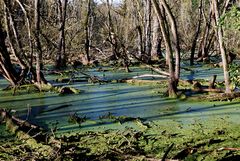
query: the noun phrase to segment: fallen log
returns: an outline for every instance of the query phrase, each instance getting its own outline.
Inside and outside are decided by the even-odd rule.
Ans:
[[[236,92],[234,93],[219,93],[207,95],[203,95],[194,97],[194,96],[192,97],[187,98],[190,100],[205,101],[230,101],[237,98],[240,98],[240,92]]]
[[[219,93],[224,93],[225,90],[223,89],[219,89],[221,88],[214,89],[206,87],[201,87],[203,88],[195,89],[191,89],[192,92],[202,93],[206,92]]]
[[[93,83],[108,83],[111,81],[104,80],[97,76],[93,76],[86,73],[80,71],[80,73],[88,77],[88,79],[89,77],[88,82]]]
[[[2,117],[2,122],[5,122],[7,130],[21,138],[21,137],[28,138],[33,137],[37,140],[42,141],[46,141],[47,135],[46,130],[36,125],[34,125],[25,120],[20,119],[15,117],[10,114],[10,111],[8,111],[5,109],[0,109],[1,119]]]
[[[164,71],[159,68],[154,67],[151,65],[145,64],[145,66],[149,68],[155,72],[159,74],[165,75],[165,76],[169,77],[170,75],[168,72]]]
[[[0,116],[2,119],[2,123],[5,122],[7,130],[16,135],[17,139],[19,139],[23,144],[27,144],[33,151],[37,151],[39,156],[35,156],[37,157],[42,156],[40,157],[48,158],[47,160],[54,157],[55,158],[58,152],[61,148],[61,141],[57,140],[52,136],[44,129],[36,125],[34,125],[29,122],[28,121],[17,118],[16,117],[11,115],[10,111],[8,111],[5,109],[0,109]],[[35,157],[34,155],[33,158]]]
[[[158,75],[148,74],[145,74],[141,75],[132,77],[133,79],[142,78],[148,77],[155,78],[169,78],[165,75]]]
[[[124,83],[135,84],[140,85],[144,84],[142,85],[146,84],[157,85],[161,85],[165,84],[167,87],[167,81],[169,80],[145,80],[131,79],[124,79],[118,82]]]
[[[240,151],[240,148],[219,148],[218,151],[226,150],[233,151]]]

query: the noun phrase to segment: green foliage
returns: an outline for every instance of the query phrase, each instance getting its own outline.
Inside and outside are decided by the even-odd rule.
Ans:
[[[240,86],[240,65],[236,64],[230,64],[229,67],[230,78],[231,82],[235,84],[235,86]]]
[[[224,28],[228,29],[231,29],[236,30],[234,29],[240,30],[240,11],[238,7],[237,6],[233,6],[230,11],[226,12],[227,13],[223,15],[220,19],[220,26],[221,24]]]

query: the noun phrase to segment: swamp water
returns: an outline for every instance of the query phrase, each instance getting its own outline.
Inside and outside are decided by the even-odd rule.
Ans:
[[[90,130],[123,129],[127,127],[140,128],[136,123],[128,121],[122,124],[101,119],[102,117],[107,115],[116,117],[121,116],[141,119],[145,122],[152,122],[162,124],[167,124],[170,122],[175,122],[183,126],[187,126],[196,122],[204,122],[208,124],[211,122],[219,122],[215,120],[222,119],[235,124],[240,124],[239,116],[240,112],[240,106],[238,102],[197,102],[183,101],[161,97],[158,93],[160,87],[156,86],[142,85],[141,86],[122,83],[92,84],[87,82],[75,83],[70,85],[61,83],[56,83],[54,80],[58,77],[47,75],[47,79],[55,85],[62,85],[71,86],[80,90],[80,94],[74,95],[69,95],[61,96],[55,93],[50,92],[46,93],[23,93],[12,96],[12,92],[0,91],[0,107],[16,110],[16,115],[21,118],[30,120],[30,121],[46,128],[57,128],[60,133],[67,131]],[[91,75],[96,75],[104,79],[114,80],[144,74],[152,74],[152,71],[138,68],[131,68],[133,72],[129,73],[120,70],[114,71],[110,70],[104,72],[100,72],[96,69],[92,69],[85,72]],[[195,67],[190,71],[183,70],[181,75],[182,79],[205,79],[209,80],[213,74],[218,74],[217,80],[223,80],[222,71],[218,68],[212,69]],[[79,124],[69,122],[69,117],[75,114],[80,117],[87,117],[86,121],[79,126]],[[1,78],[0,83],[0,88],[3,88],[7,86],[7,82]]]

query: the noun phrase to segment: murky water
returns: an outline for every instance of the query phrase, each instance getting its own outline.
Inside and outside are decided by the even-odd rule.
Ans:
[[[80,129],[78,125],[68,123],[69,116],[75,113],[79,116],[84,116],[93,121],[88,121],[82,125],[81,129],[90,130],[102,128],[105,129],[124,128],[127,126],[134,126],[130,124],[119,125],[115,123],[105,124],[101,124],[99,121],[99,117],[110,113],[115,116],[141,117],[147,121],[155,120],[154,121],[166,122],[172,120],[183,124],[188,124],[198,120],[218,119],[220,118],[240,124],[239,123],[240,106],[238,102],[188,102],[165,98],[160,97],[156,92],[157,87],[147,86],[136,86],[123,83],[93,84],[85,82],[71,84],[71,86],[81,90],[81,93],[77,95],[72,95],[60,96],[55,93],[38,93],[30,94],[26,93],[20,95],[12,96],[11,92],[0,91],[0,107],[13,109],[17,111],[16,114],[23,119],[27,119],[42,126],[50,128],[57,126],[61,132],[61,130],[76,130]],[[223,80],[221,69],[196,68],[191,71],[187,71],[183,70],[181,77],[184,79],[188,79],[192,78],[197,79],[211,79],[211,75],[216,74],[218,75],[218,80]],[[134,76],[147,73],[151,75],[152,71],[148,70],[144,70],[137,68],[132,68],[132,72],[128,74],[123,71],[118,71],[114,72],[110,71],[106,72],[99,72],[94,69],[88,71],[88,73],[99,76],[105,79],[117,79]],[[7,84],[6,80],[0,79],[0,88],[4,88]],[[48,76],[47,79],[53,82],[56,77]]]

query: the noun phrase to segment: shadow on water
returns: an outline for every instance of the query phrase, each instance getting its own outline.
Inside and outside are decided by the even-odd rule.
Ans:
[[[82,116],[86,116],[92,119],[98,120],[98,117],[105,114],[109,112],[113,113],[115,116],[119,116],[123,115],[131,117],[140,117],[147,120],[166,120],[170,119],[171,120],[176,119],[180,120],[201,118],[212,117],[216,116],[220,117],[228,115],[234,116],[238,116],[240,113],[239,111],[234,111],[235,105],[239,104],[238,102],[234,102],[226,103],[218,105],[211,105],[204,107],[194,107],[190,109],[187,106],[179,108],[179,106],[184,106],[184,102],[178,102],[175,100],[168,100],[160,99],[153,100],[149,97],[142,97],[134,103],[126,103],[121,105],[117,102],[113,105],[109,105],[103,106],[105,105],[94,104],[93,107],[88,104],[85,105],[92,107],[90,108],[81,109],[81,107],[72,108],[72,106],[69,106],[69,109],[61,109],[64,111],[58,111],[50,113],[43,113],[39,114],[35,119],[36,121],[51,120],[58,120],[59,118],[67,120],[70,113],[76,112]],[[83,125],[82,128],[99,127],[107,125],[105,124],[95,123],[93,124]],[[79,127],[65,127],[60,130],[72,130]],[[125,99],[119,99],[118,101],[122,102]],[[78,104],[82,105],[81,102]]]
[[[20,103],[21,105],[21,102],[26,103],[24,102],[38,100],[44,98],[45,98],[45,96],[41,96],[37,97],[34,98],[34,97],[29,98],[29,95],[30,94],[26,94],[26,95],[28,98],[23,98],[22,99],[23,95],[19,96],[21,98],[17,98],[13,100],[12,99],[6,100],[0,100],[0,104],[6,103],[10,103],[14,101],[16,101]],[[47,96],[48,99],[54,99],[60,96],[57,95],[53,95],[55,96]],[[12,96],[10,97],[15,97],[13,96]],[[6,98],[11,98],[9,97],[8,97]]]
[[[139,101],[135,102],[137,103],[128,103],[120,105],[116,104],[117,105],[106,105],[108,106],[103,105],[99,106],[100,105],[95,104],[95,106],[91,108],[87,108],[83,109],[79,108],[71,110],[71,108],[66,110],[67,109],[63,109],[63,111],[56,112],[44,114],[44,112],[38,116],[40,117],[38,118],[44,119],[48,119],[57,118],[62,116],[66,116],[66,113],[80,112],[85,115],[91,114],[95,113],[98,117],[101,113],[111,112],[119,114],[124,113],[123,110],[127,111],[134,110],[132,111],[136,113],[128,113],[128,115],[134,115],[139,114],[146,111],[150,114],[155,113],[163,113],[158,115],[142,117],[145,119],[151,120],[160,119],[165,119],[170,116],[175,116],[183,114],[191,114],[197,113],[200,115],[205,115],[204,112],[214,112],[216,113],[218,111],[229,110],[232,108],[237,108],[235,107],[228,107],[230,106],[240,104],[237,102],[235,102],[218,105],[213,105],[205,107],[201,107],[197,108],[189,109],[189,107],[184,107],[186,108],[180,111],[176,111],[172,112],[167,108],[167,113],[164,113],[164,106],[168,106],[170,105],[175,106],[179,104],[174,100],[170,101],[160,100],[155,100],[155,101],[150,98],[151,100],[145,101],[147,100]],[[145,97],[141,97],[140,100],[141,100]],[[162,110],[156,111],[159,108]],[[148,112],[152,110],[155,110],[151,112]],[[121,98],[119,101],[122,102]],[[224,112],[226,115],[226,111]],[[155,107],[157,106],[157,109]],[[87,106],[89,105],[88,103]],[[174,109],[177,110],[179,109]]]

